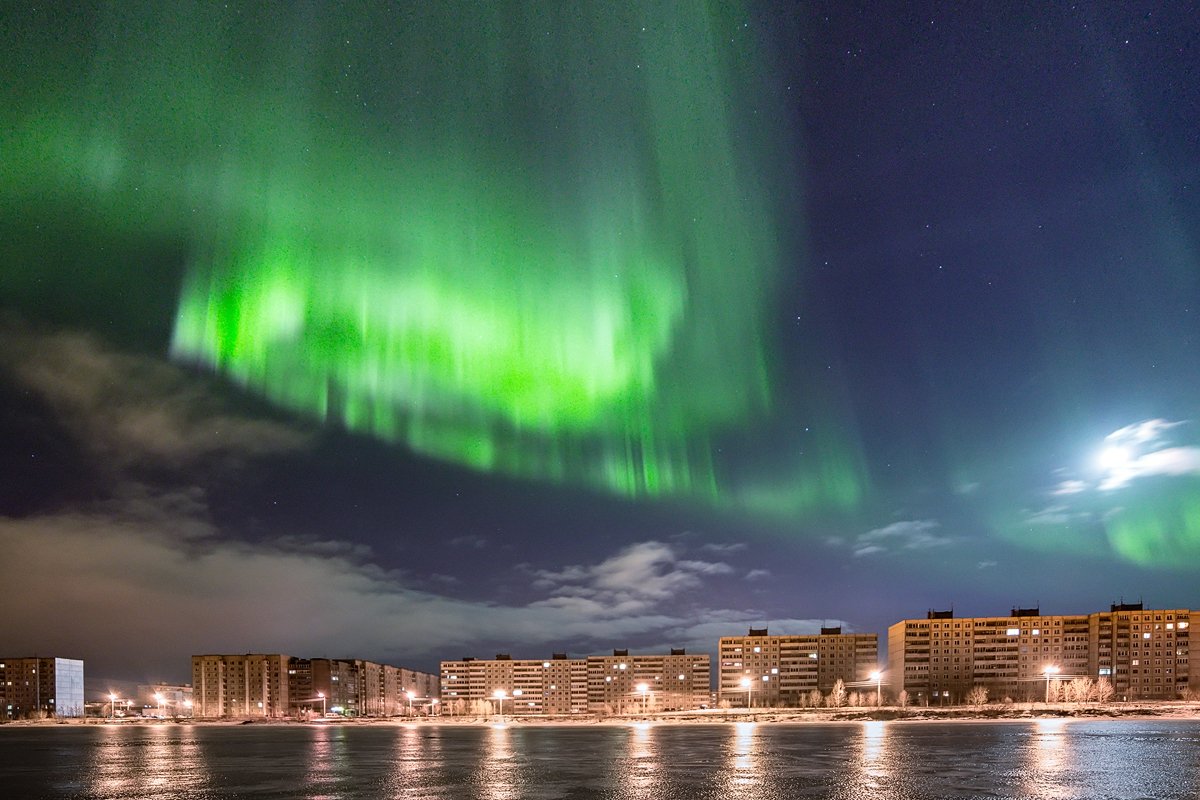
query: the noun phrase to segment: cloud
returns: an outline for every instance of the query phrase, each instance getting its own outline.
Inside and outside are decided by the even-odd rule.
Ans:
[[[953,537],[934,533],[941,525],[935,520],[908,520],[897,522],[860,534],[851,545],[853,556],[860,557],[885,552],[891,549],[915,550],[946,545],[954,541]]]
[[[661,640],[711,651],[717,638],[695,639],[697,627],[721,619],[739,619],[737,627],[722,626],[724,635],[738,630],[745,612],[717,611],[680,599],[710,580],[733,572],[726,564],[684,558],[676,549],[657,541],[634,544],[599,562],[538,572],[541,595],[522,605],[456,599],[429,587],[454,588],[452,576],[431,576],[418,586],[402,573],[372,564],[369,550],[350,543],[289,537],[257,542],[229,540],[205,519],[202,493],[192,490],[158,494],[133,486],[121,497],[85,511],[0,519],[0,551],[14,568],[5,576],[5,598],[39,597],[38,617],[15,615],[4,631],[8,646],[20,651],[61,653],[85,658],[94,674],[136,673],[147,677],[185,677],[191,654],[203,652],[281,652],[295,655],[357,657],[431,668],[436,661],[491,643],[519,643],[536,653],[569,644],[597,650],[628,642]]]
[[[749,581],[753,581],[764,578],[770,577],[772,574],[768,569],[752,569],[745,574],[745,580]]]
[[[659,541],[648,541],[627,546],[615,555],[595,565],[570,565],[557,570],[532,570],[534,588],[551,591],[553,598],[540,603],[561,605],[568,600],[584,608],[607,608],[625,613],[638,613],[701,586],[701,577],[729,574],[734,569],[726,563],[682,558],[676,547]]]
[[[1193,444],[1182,444],[1169,438],[1168,433],[1186,425],[1186,421],[1171,421],[1155,418],[1128,425],[1106,435],[1104,449],[1099,453],[1097,461],[1103,471],[1103,476],[1096,488],[1106,492],[1125,488],[1135,481],[1146,477],[1200,474],[1200,447]],[[1082,482],[1067,480],[1068,485]]]
[[[733,543],[708,543],[704,544],[699,548],[703,551],[721,555],[729,555],[746,549],[747,545],[743,542],[737,542]]]
[[[984,560],[977,563],[977,569],[983,570],[993,568],[997,566],[999,562],[992,560]]]
[[[1153,476],[1176,476],[1192,474],[1200,474],[1200,447],[1169,447],[1132,457],[1118,466],[1113,467],[1098,488],[1103,491],[1110,491],[1126,487],[1135,480]]]
[[[1061,496],[1077,494],[1087,490],[1088,484],[1082,480],[1068,479],[1060,482],[1050,493],[1055,496]]]
[[[208,384],[163,360],[111,351],[92,336],[71,333],[35,334],[7,327],[0,331],[0,366],[12,374],[19,384],[40,396],[55,412],[60,423],[109,468],[149,465],[178,467],[208,459],[227,461],[298,449],[306,445],[309,437],[295,429],[269,420],[252,419],[233,413],[206,388]]]

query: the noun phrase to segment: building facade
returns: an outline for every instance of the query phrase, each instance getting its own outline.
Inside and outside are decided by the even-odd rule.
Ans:
[[[688,654],[682,649],[672,649],[668,654],[630,655],[628,650],[614,650],[612,656],[591,656],[587,657],[587,703],[589,711],[596,713],[639,713],[695,709],[707,706],[711,699],[711,660],[708,654]]]
[[[1069,615],[1042,615],[1039,608],[1013,608],[1008,616],[957,618],[949,611],[930,611],[924,619],[905,619],[888,628],[888,677],[894,693],[905,690],[913,703],[960,703],[975,686],[986,688],[993,699],[1005,697],[1022,701],[1041,700],[1054,696],[1061,683],[1076,678],[1107,679],[1117,700],[1174,699],[1200,687],[1189,666],[1190,610],[1144,610],[1140,604],[1114,604],[1109,612]]]
[[[827,695],[840,679],[847,687],[872,687],[871,674],[879,669],[877,634],[843,633],[840,627],[821,628],[819,634],[793,635],[769,635],[768,629],[750,629],[747,635],[723,637],[719,640],[719,668],[718,697],[734,704],[745,703],[764,707],[801,705],[814,690]]]
[[[583,659],[571,659],[564,653],[556,653],[549,659],[513,659],[507,654],[497,654],[496,659],[486,660],[467,657],[457,660],[440,662],[442,713],[456,715],[501,712],[528,715],[568,715],[585,713],[587,709],[587,662]],[[504,693],[499,699],[496,695],[497,691]]]
[[[358,659],[305,659],[292,657],[289,661],[288,670],[289,693],[293,714],[318,713],[324,708],[326,712],[347,716],[385,717],[419,713],[431,713],[438,703],[438,676],[394,666]]]
[[[572,659],[558,652],[549,659],[513,659],[504,653],[491,660],[468,658],[441,662],[441,686],[444,714],[512,713],[523,715],[621,714],[701,708],[710,702],[710,656],[688,654],[683,650],[672,650],[666,654],[630,655],[628,650],[614,650],[612,655]]]
[[[83,660],[52,657],[19,657],[15,658],[0,658],[0,710],[7,719],[37,718],[49,716],[68,717],[81,717],[84,713],[84,664]]]
[[[204,718],[281,718],[289,714],[289,656],[282,654],[212,654],[192,656],[193,698],[193,715]]]

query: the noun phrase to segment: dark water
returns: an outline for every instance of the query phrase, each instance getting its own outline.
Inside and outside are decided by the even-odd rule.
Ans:
[[[999,723],[863,723],[796,725],[580,726],[437,727],[376,725],[283,726],[65,726],[0,729],[0,797],[7,798],[357,798],[474,798],[498,800],[525,798],[644,798],[648,800],[822,798],[878,800],[912,798],[1016,798],[1100,800],[1104,798],[1200,798],[1200,721],[1052,721]]]

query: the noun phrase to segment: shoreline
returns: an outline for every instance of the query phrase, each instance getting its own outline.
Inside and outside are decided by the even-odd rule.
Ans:
[[[830,709],[729,709],[666,713],[654,715],[549,717],[524,716],[450,717],[328,718],[324,720],[274,719],[134,718],[116,719],[77,719],[16,720],[0,722],[0,728],[108,726],[134,726],[145,727],[171,725],[215,727],[268,726],[369,726],[474,727],[514,726],[525,727],[556,727],[658,725],[726,725],[744,723],[779,725],[854,724],[865,722],[928,723],[984,723],[1058,720],[1065,721],[1103,721],[1200,720],[1200,702],[1179,702],[1168,704],[1109,704],[1105,705],[1029,704],[976,708],[899,707]]]

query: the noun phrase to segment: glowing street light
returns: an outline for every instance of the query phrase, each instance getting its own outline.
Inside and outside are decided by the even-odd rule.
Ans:
[[[157,691],[154,693],[154,697],[157,703],[158,709],[158,714],[161,718],[163,714],[163,704],[164,700],[163,695]]]
[[[647,697],[649,690],[649,686],[645,683],[638,683],[635,688],[640,696],[642,709],[642,713],[645,714],[647,710]]]
[[[877,707],[881,706],[881,685],[882,671],[876,670],[869,675],[870,679],[876,682],[877,692],[877,700],[876,705]]]
[[[501,718],[503,722],[503,702],[508,696],[507,692],[502,689],[496,689],[493,693],[492,697],[498,701],[498,714]]]
[[[193,702],[191,699],[187,699],[182,702],[187,710],[187,716],[191,717],[193,714],[192,710],[193,706]]]
[[[1045,702],[1050,703],[1050,685],[1051,677],[1059,673],[1061,669],[1057,666],[1053,665],[1049,665],[1044,668],[1043,673],[1046,679]]]
[[[118,698],[115,693],[109,693],[110,707],[110,718],[115,720],[115,708]]]
[[[318,692],[318,699],[320,699],[322,703],[322,719],[326,718],[326,695],[322,692]]]
[[[415,697],[415,693],[410,690],[405,692],[405,696],[407,700],[408,708],[408,716],[412,716],[412,703]]]
[[[743,677],[740,682],[742,687],[746,689],[747,695],[747,708],[752,707],[751,699],[751,695],[753,683],[748,677]]]
[[[431,698],[430,702],[431,708],[431,716],[438,716],[437,708],[440,703],[439,698]]]

